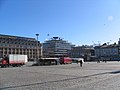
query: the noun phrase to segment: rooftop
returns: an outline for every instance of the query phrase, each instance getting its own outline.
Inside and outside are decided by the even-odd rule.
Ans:
[[[36,41],[36,39],[34,38],[22,37],[18,36],[6,35],[0,34],[0,38],[6,38],[17,39],[28,40],[32,41]]]

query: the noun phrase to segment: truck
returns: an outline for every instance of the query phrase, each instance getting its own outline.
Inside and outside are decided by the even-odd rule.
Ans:
[[[59,58],[39,58],[41,59],[37,60],[35,64],[32,65],[34,66],[35,65],[39,66],[48,65],[59,65]]]
[[[15,54],[11,54],[7,56],[4,56],[1,60],[1,68],[6,67],[13,66],[14,67],[21,66],[27,63],[28,61],[27,55],[19,55]]]
[[[61,57],[60,60],[60,64],[71,64],[72,62],[72,58],[68,57]]]

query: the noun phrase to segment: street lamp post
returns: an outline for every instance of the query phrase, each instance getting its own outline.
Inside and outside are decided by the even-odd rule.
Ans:
[[[39,58],[38,47],[38,38],[39,34],[36,34],[37,38],[36,49],[36,62]]]
[[[40,58],[42,58],[43,54],[43,45],[42,43],[40,47],[42,48],[40,48],[41,50],[41,54]]]

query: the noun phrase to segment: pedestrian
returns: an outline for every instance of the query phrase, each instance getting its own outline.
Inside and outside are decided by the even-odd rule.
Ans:
[[[82,67],[83,62],[84,61],[80,60],[80,66]]]

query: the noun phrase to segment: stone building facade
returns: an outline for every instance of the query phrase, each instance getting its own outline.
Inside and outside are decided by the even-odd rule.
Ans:
[[[104,44],[100,46],[96,46],[95,49],[95,55],[98,59],[105,60],[120,60],[120,55],[119,48],[120,48],[118,44],[112,44],[110,45]]]
[[[28,59],[33,59],[31,60],[38,58],[42,57],[40,56],[41,54],[41,47],[40,49],[41,45],[40,42],[35,39],[36,38],[21,37],[17,36],[5,35],[0,34],[0,57],[3,57],[5,55],[14,54],[18,54],[27,55],[28,57]]]
[[[85,61],[89,61],[93,60],[92,56],[93,58],[95,54],[94,52],[94,48],[90,46],[75,46],[77,47],[73,47],[71,53],[71,57],[74,58],[84,58]]]

